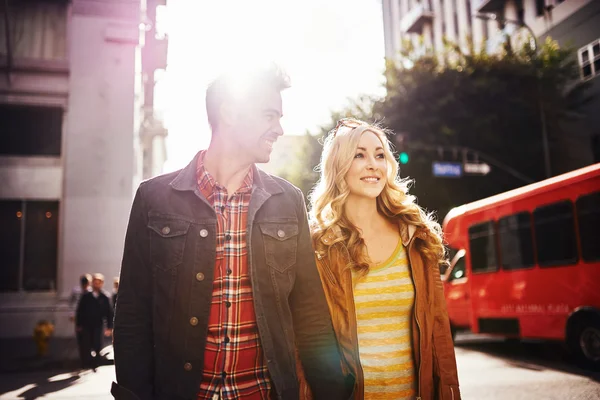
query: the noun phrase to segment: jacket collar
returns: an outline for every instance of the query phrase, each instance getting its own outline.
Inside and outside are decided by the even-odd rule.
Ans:
[[[415,235],[418,237],[423,238],[420,231],[417,235],[417,229],[416,225],[410,224],[408,225],[398,221],[399,227],[400,235],[403,245],[407,247]],[[330,245],[341,233],[340,228],[336,226],[328,231],[320,240],[326,245]]]
[[[170,182],[170,186],[175,190],[180,191],[190,191],[199,193],[196,167],[200,153],[199,151],[189,164],[181,170],[174,179]],[[271,195],[282,193],[284,191],[280,184],[268,174],[258,168],[253,164],[251,168],[253,168],[253,191],[256,189],[262,190]]]

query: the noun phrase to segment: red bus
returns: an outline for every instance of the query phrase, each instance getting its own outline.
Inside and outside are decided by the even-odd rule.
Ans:
[[[579,362],[593,368],[600,367],[600,163],[452,209],[445,218],[443,225],[446,242],[455,254],[448,269],[442,277],[452,330],[468,329],[475,333],[482,333],[514,338],[547,339],[565,341]]]

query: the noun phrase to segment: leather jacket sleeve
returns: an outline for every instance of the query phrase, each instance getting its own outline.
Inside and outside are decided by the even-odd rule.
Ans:
[[[436,400],[460,400],[461,398],[458,384],[458,380],[454,346],[450,329],[450,325],[443,288],[440,275],[436,267],[433,272],[435,285],[434,290],[434,309],[435,311],[433,333],[433,364],[434,380],[437,384],[436,395]]]
[[[135,196],[126,235],[120,276],[119,303],[116,312],[114,324],[114,354],[117,382],[116,389],[123,387],[122,391],[113,389],[116,399],[125,398],[117,393],[129,393],[143,399],[153,398],[154,386],[153,372],[154,368],[152,314],[152,272],[149,260],[149,233],[147,227],[147,210],[144,200],[142,183]]]
[[[306,377],[314,398],[327,400],[342,399],[348,399],[353,385],[348,385],[341,368],[341,356],[339,352],[328,307],[315,261],[314,252],[310,236],[305,203],[302,195],[299,191],[297,209],[299,224],[298,253],[298,261],[295,285],[290,297],[290,304],[293,315],[295,336],[298,352]]]

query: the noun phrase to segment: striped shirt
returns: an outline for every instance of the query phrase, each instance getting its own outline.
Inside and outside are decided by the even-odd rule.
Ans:
[[[225,187],[217,183],[204,167],[204,151],[198,159],[197,176],[199,189],[215,210],[217,218],[216,243],[216,258],[206,346],[204,352],[204,363],[198,399],[230,399],[265,400],[270,398],[271,383],[259,338],[248,266],[247,231],[247,218],[253,180],[253,170],[251,169],[238,190],[230,198]]]
[[[364,374],[365,386],[364,384],[365,399],[415,399],[415,368],[412,354],[411,321],[415,293],[409,269],[407,254],[401,240],[398,245],[388,260],[371,266],[367,275],[362,278],[355,274],[353,276],[360,360]]]

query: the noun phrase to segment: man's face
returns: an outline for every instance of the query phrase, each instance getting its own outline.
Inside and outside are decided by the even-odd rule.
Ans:
[[[284,134],[280,121],[283,114],[282,107],[282,100],[280,92],[274,89],[270,89],[255,97],[251,101],[247,101],[238,107],[238,112],[233,132],[235,136],[230,139],[235,140],[248,157],[249,161],[253,163],[265,163],[269,161],[273,146],[277,139]]]
[[[94,278],[92,281],[92,287],[94,291],[99,291],[102,289],[104,282],[104,281],[100,279]]]

